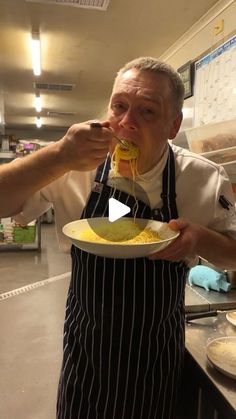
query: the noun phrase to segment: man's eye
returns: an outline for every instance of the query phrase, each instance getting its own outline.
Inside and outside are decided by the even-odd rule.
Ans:
[[[154,114],[154,110],[150,108],[143,108],[143,113],[147,115],[153,115]]]
[[[124,104],[120,103],[114,103],[112,106],[113,110],[114,109],[120,110],[118,109],[124,109]]]
[[[120,115],[123,111],[124,113],[125,107],[126,106],[122,103],[118,102],[117,103],[113,103],[111,106],[111,108],[113,112],[116,115]]]

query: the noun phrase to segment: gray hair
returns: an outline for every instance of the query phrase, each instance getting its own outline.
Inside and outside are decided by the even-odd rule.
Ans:
[[[174,108],[177,113],[180,113],[182,109],[184,98],[184,85],[182,80],[178,72],[173,69],[170,65],[164,62],[152,57],[141,57],[131,61],[127,63],[118,71],[116,79],[123,74],[129,70],[134,69],[142,71],[149,71],[156,74],[161,74],[167,77],[169,81],[172,95],[174,103]]]

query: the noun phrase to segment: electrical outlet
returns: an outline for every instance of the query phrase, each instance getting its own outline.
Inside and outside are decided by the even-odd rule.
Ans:
[[[223,33],[224,27],[224,21],[223,19],[219,21],[215,24],[214,29],[214,35],[217,35],[221,33],[222,31]]]

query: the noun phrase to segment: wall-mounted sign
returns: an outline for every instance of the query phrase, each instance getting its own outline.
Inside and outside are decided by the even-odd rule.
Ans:
[[[194,63],[191,61],[188,62],[182,66],[177,70],[181,77],[183,81],[185,89],[185,93],[184,98],[185,99],[189,97],[193,96],[193,92],[194,76]]]

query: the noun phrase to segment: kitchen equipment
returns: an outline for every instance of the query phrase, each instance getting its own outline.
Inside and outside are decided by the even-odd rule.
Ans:
[[[213,317],[218,315],[219,314],[223,313],[227,313],[226,318],[228,314],[229,316],[231,311],[232,310],[210,310],[208,311],[199,312],[193,313],[187,313],[185,316],[186,323],[187,322],[189,322],[193,320],[198,319],[209,317]],[[235,309],[231,312],[234,313],[235,313],[235,326],[236,324],[236,314]]]

